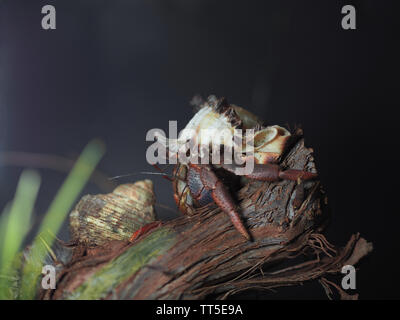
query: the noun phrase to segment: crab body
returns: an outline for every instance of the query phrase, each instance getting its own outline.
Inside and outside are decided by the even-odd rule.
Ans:
[[[174,199],[179,209],[182,213],[190,215],[194,214],[194,208],[202,207],[212,202],[214,202],[211,189],[206,187],[203,180],[207,178],[203,173],[203,177],[201,173],[204,167],[203,165],[193,165],[177,164],[174,169],[174,178],[172,182],[174,195]],[[209,166],[216,176],[217,179],[224,182],[229,180],[231,186],[240,186],[240,179],[235,178],[234,174],[225,173],[224,175],[221,174],[221,170],[216,170],[211,166]]]
[[[253,142],[253,148],[250,155],[246,155],[247,145],[243,145],[243,161],[254,161],[254,168],[251,173],[246,174],[246,178],[264,181],[276,181],[284,179],[298,181],[316,178],[316,173],[307,172],[293,169],[282,170],[278,164],[280,158],[286,147],[291,136],[288,130],[279,126],[262,127],[261,121],[255,115],[240,107],[228,104],[225,99],[217,99],[211,95],[207,101],[198,103],[199,110],[185,127],[191,133],[190,139],[194,136],[198,145],[214,145],[218,137],[205,130],[206,134],[201,134],[202,129],[228,130],[234,135],[238,133],[234,129],[254,129]],[[175,166],[173,184],[174,198],[179,209],[182,213],[190,215],[194,213],[194,208],[202,207],[213,202],[217,204],[219,208],[229,216],[234,226],[245,238],[250,239],[250,235],[243,224],[233,198],[228,187],[224,183],[217,171],[223,170],[232,173],[236,173],[237,164],[227,163],[222,162],[218,164],[199,164],[191,163],[187,164],[179,163]],[[176,146],[182,144],[190,137],[183,135],[174,141]],[[225,145],[230,143],[230,141],[224,141]]]
[[[174,197],[180,211],[185,214],[193,214],[193,208],[202,207],[210,203],[215,202],[230,218],[236,228],[246,239],[250,240],[250,236],[240,219],[234,200],[229,190],[224,184],[211,165],[202,165],[194,164],[184,165],[178,164],[175,168],[175,173],[181,176],[173,181]]]

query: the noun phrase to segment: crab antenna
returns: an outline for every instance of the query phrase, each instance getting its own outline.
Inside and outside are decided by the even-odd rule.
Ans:
[[[164,177],[168,178],[171,176],[166,173],[162,172],[163,173],[155,172],[142,171],[142,172],[131,173],[122,175],[120,175],[108,178],[108,180],[114,180],[126,177],[142,174],[159,175],[166,176]]]
[[[171,182],[174,181],[174,178],[167,174],[156,164],[152,164],[152,166],[156,169],[162,174],[164,175],[164,178]]]

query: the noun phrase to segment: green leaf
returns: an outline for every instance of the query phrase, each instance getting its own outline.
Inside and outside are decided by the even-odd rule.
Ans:
[[[44,218],[38,233],[33,243],[29,253],[29,258],[25,263],[22,271],[22,275],[19,299],[34,299],[40,275],[42,271],[43,261],[48,252],[47,248],[52,246],[54,239],[53,235],[57,234],[73,205],[75,203],[98,163],[104,154],[104,145],[100,142],[96,140],[91,142],[86,146],[78,160],[58,192],[55,198],[51,204]]]
[[[25,237],[29,231],[32,212],[39,188],[40,184],[40,176],[36,171],[26,170],[21,174],[15,196],[10,208],[7,212],[3,212],[0,224],[0,229],[2,233],[2,237],[0,245],[0,260],[1,258],[0,272],[1,276],[0,281],[0,299],[11,299],[9,287],[7,279],[12,278],[14,273],[11,267],[12,263],[22,244]]]

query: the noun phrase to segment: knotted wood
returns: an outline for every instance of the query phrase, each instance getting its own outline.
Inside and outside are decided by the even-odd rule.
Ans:
[[[243,221],[253,237],[253,241],[247,241],[236,231],[228,217],[213,204],[200,209],[192,216],[183,216],[165,223],[131,243],[127,241],[113,241],[101,247],[92,248],[73,244],[60,246],[59,255],[69,252],[69,258],[63,262],[57,277],[57,290],[39,290],[37,298],[46,299],[181,299],[226,298],[230,295],[249,289],[266,289],[298,284],[312,280],[319,280],[331,298],[332,292],[331,287],[337,288],[342,298],[353,298],[327,279],[327,275],[340,272],[343,265],[356,263],[372,250],[372,246],[357,234],[353,235],[346,246],[342,248],[331,245],[321,233],[327,221],[326,197],[318,180],[299,183],[294,181],[264,182],[248,181],[237,195]],[[282,167],[316,172],[312,150],[305,147],[303,139],[299,139],[290,149],[281,162]]]

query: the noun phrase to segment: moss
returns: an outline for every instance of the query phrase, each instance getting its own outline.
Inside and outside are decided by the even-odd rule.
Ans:
[[[176,240],[176,234],[171,230],[167,228],[160,228],[149,235],[146,239],[131,247],[125,252],[111,261],[91,276],[81,285],[71,293],[65,293],[64,298],[73,300],[77,299],[88,300],[104,298],[119,285],[129,278],[141,268],[166,251],[173,246]]]

